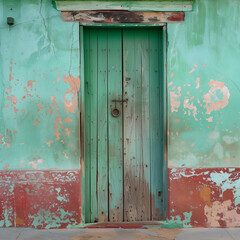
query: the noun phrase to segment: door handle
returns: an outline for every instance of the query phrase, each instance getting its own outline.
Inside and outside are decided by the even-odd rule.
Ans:
[[[127,102],[128,102],[128,99],[124,99],[120,100],[113,100],[111,101],[116,103],[117,102],[122,102],[120,103]]]

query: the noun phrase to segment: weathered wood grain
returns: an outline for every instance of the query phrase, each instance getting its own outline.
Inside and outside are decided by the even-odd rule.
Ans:
[[[162,175],[163,147],[161,114],[161,95],[162,57],[161,30],[157,28],[129,28],[125,29],[117,28],[88,28],[85,35],[85,59],[86,81],[85,85],[86,97],[86,134],[87,138],[86,153],[86,168],[89,172],[86,181],[86,188],[90,188],[90,194],[86,193],[86,198],[90,203],[86,205],[86,210],[92,212],[85,218],[92,222],[111,222],[160,220],[162,215],[163,186]],[[111,112],[113,107],[118,107],[121,113],[119,117],[112,117]],[[123,98],[129,100],[122,103]]]
[[[90,176],[91,186],[91,222],[95,222],[98,221],[98,193],[97,195],[98,189],[97,181],[98,177],[98,161],[97,156],[98,158],[97,149],[98,149],[97,145],[97,136],[98,132],[97,130],[98,126],[97,111],[98,107],[97,88],[97,78],[98,80],[97,73],[97,31],[90,31],[90,37],[89,41],[90,47],[90,56],[89,54],[90,61],[89,82],[88,80],[90,99],[89,97],[90,103],[90,109],[88,109],[90,112],[90,136],[91,140],[90,153],[90,158],[91,172]]]
[[[107,11],[70,11],[62,12],[61,15],[63,20],[69,22],[95,23],[163,23],[183,21],[185,14],[184,12],[160,12],[148,11],[144,12],[144,11],[140,12],[120,11],[111,11],[105,10]]]
[[[163,193],[162,184],[163,186],[162,177],[162,167],[163,145],[161,145],[162,132],[162,128],[161,111],[161,85],[163,64],[161,60],[162,52],[162,44],[161,31],[154,30],[149,32],[150,56],[150,65],[149,78],[151,79],[150,84],[150,139],[151,161],[151,220],[160,220],[163,214],[162,211],[162,205]]]
[[[109,222],[119,222],[123,221],[123,157],[122,134],[122,116],[123,118],[122,103],[120,102],[115,103],[111,100],[122,100],[122,29],[114,29],[108,30],[108,108],[108,115],[109,121],[108,125],[109,139]],[[112,117],[111,111],[115,106],[119,108],[120,112],[120,117]]]
[[[108,50],[107,42],[108,36],[107,31],[103,31],[99,29],[94,30],[98,33],[97,46],[97,65],[98,79],[97,86],[98,110],[97,114],[98,126],[98,175],[97,183],[98,187],[98,210],[99,222],[108,222],[108,130],[107,132],[108,124],[108,88],[107,84],[108,80],[108,71],[107,62],[108,56],[107,58],[108,53],[107,48]]]
[[[91,190],[90,192],[91,186],[91,180],[90,176],[91,168],[91,131],[90,133],[91,127],[91,115],[89,110],[90,108],[90,100],[89,102],[90,96],[89,82],[90,64],[90,59],[89,38],[89,30],[85,30],[84,33],[84,54],[85,74],[84,72],[85,80],[85,106],[86,110],[85,115],[85,123],[86,121],[85,130],[85,134],[86,138],[85,145],[85,194],[85,221],[90,223],[91,219],[91,213],[90,215],[91,207]]]
[[[149,145],[149,119],[148,113],[149,107],[149,89],[146,90],[149,80],[148,72],[149,64],[149,60],[147,51],[148,45],[147,30],[139,29],[134,30],[130,29],[123,29],[123,45],[124,67],[124,97],[129,99],[128,103],[124,104],[124,221],[135,221],[150,220],[150,166]]]

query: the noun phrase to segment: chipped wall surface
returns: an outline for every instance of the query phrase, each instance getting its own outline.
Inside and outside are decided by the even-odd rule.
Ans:
[[[168,24],[168,39],[169,43],[168,52],[168,80],[169,102],[169,149],[168,154],[169,167],[238,167],[240,158],[239,127],[240,105],[238,104],[240,87],[239,82],[239,65],[237,60],[240,56],[240,49],[238,48],[240,36],[239,26],[240,14],[240,6],[239,1],[235,0],[227,1],[221,0],[217,1],[205,0],[195,2],[193,11],[186,14],[185,21],[181,23]]]
[[[80,85],[79,62],[79,23],[64,22],[50,0],[29,1],[31,0],[0,0],[0,170],[0,226],[48,228],[76,226],[83,221],[81,190],[79,126],[79,89]],[[240,38],[240,4],[238,0],[224,1],[196,0],[193,6],[193,11],[186,13],[184,22],[167,25],[168,39],[168,74],[168,167],[168,218],[166,223],[174,226],[235,227],[240,225],[239,208],[240,201],[239,180],[240,171],[238,167],[240,158],[239,129],[240,106],[239,101],[239,71],[238,60],[240,56],[239,42]],[[9,27],[5,22],[8,16],[15,18],[15,24]]]
[[[1,51],[0,66],[1,91],[0,100],[0,166],[2,170],[22,169],[26,170],[49,169],[79,169],[79,121],[78,92],[80,83],[79,70],[79,28],[77,23],[66,23],[61,20],[60,13],[53,6],[51,2],[46,0],[40,1],[6,1],[2,0],[0,4],[0,32]],[[8,16],[14,17],[15,24],[9,27],[6,22]]]
[[[27,0],[17,1],[13,0],[0,0],[0,110],[0,169],[5,171],[0,171],[0,227],[16,227],[57,228],[77,225],[82,221],[81,202],[81,189],[79,141],[79,118],[78,93],[80,84],[79,67],[79,27],[77,23],[66,23],[61,20],[60,14],[50,0],[33,1]],[[6,22],[7,17],[12,17],[16,20],[14,26],[8,26]]]
[[[185,22],[168,25],[168,59],[169,127],[168,138],[169,196],[168,200],[169,222],[180,223],[186,227],[235,227],[240,225],[239,204],[240,195],[239,188],[239,175],[240,145],[239,141],[240,131],[240,123],[239,118],[240,114],[239,95],[240,88],[239,79],[239,66],[240,50],[238,46],[240,37],[240,4],[238,0],[226,1],[197,0],[194,5],[194,11],[186,13]]]

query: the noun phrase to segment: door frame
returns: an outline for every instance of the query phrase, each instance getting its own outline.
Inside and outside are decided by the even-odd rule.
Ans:
[[[163,114],[163,147],[164,151],[163,156],[163,167],[162,171],[163,189],[163,202],[162,206],[164,214],[163,220],[167,218],[168,208],[168,173],[167,169],[168,163],[168,135],[167,137],[168,129],[168,102],[167,79],[167,24],[163,23],[155,23],[151,24],[147,23],[126,23],[128,24],[121,23],[117,23],[113,24],[109,23],[80,23],[79,28],[80,26],[80,47],[79,45],[80,53],[80,77],[81,81],[79,93],[80,119],[80,158],[81,180],[81,204],[82,221],[85,225],[85,172],[85,144],[86,140],[85,131],[85,92],[84,85],[85,87],[84,68],[84,28],[89,27],[105,27],[103,28],[110,27],[110,28],[117,27],[125,28],[128,27],[157,27],[162,29],[162,44],[163,53],[162,66],[159,66],[163,69],[162,78],[162,82],[163,94],[162,98]]]

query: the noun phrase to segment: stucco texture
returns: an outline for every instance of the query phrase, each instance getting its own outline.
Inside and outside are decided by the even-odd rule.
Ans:
[[[61,20],[60,12],[55,9],[50,0],[35,1],[26,0],[16,1],[2,0],[0,4],[0,41],[1,45],[0,56],[0,141],[0,169],[4,170],[19,169],[29,170],[34,169],[79,169],[79,121],[78,92],[80,84],[79,69],[79,25],[75,23],[66,23]],[[13,17],[16,23],[12,26],[7,26],[7,17]]]
[[[238,167],[240,156],[239,130],[240,124],[239,117],[240,113],[239,96],[239,66],[240,50],[238,46],[240,37],[240,6],[239,1],[235,0],[227,1],[221,0],[217,1],[205,0],[195,2],[193,11],[186,13],[185,22],[168,24],[168,75],[169,109],[169,131],[168,154],[169,167]]]

